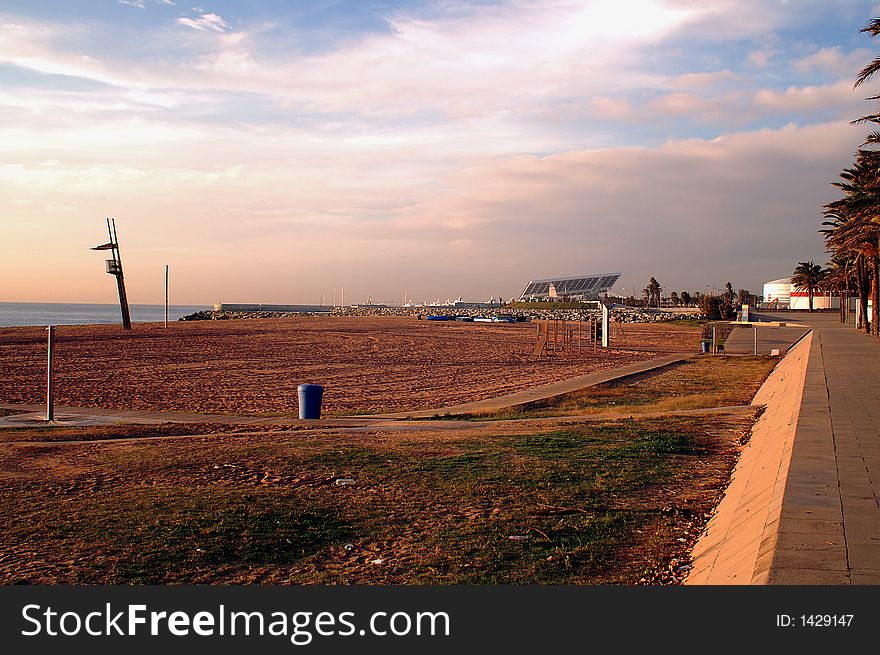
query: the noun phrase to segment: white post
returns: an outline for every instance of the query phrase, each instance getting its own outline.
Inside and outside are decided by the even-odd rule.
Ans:
[[[716,326],[713,326],[712,331],[712,355],[717,354],[716,337]]]
[[[54,326],[50,325],[47,328],[48,333],[47,348],[47,421],[54,421],[54,387],[53,364],[53,344]]]
[[[758,355],[758,328],[756,324],[754,327],[754,355]]]
[[[602,348],[609,348],[610,338],[610,314],[608,306],[603,303],[602,306]]]

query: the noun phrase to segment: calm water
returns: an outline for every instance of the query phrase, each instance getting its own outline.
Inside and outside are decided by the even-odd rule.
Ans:
[[[122,324],[121,311],[117,304],[32,303],[18,303],[0,302],[0,327],[17,326],[96,324]],[[132,322],[160,322],[164,320],[164,305],[130,305]],[[181,317],[198,311],[213,308],[205,306],[170,305],[169,310],[169,321],[176,320]]]

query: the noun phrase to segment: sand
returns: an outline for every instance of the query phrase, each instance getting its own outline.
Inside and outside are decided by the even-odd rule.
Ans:
[[[593,356],[591,347],[570,358],[532,357],[536,327],[529,324],[482,324],[419,321],[413,318],[302,317],[283,319],[177,322],[165,329],[159,324],[139,324],[129,333],[116,326],[63,326],[56,329],[56,403],[60,405],[141,410],[215,412],[238,414],[296,414],[296,387],[302,383],[317,383],[325,386],[324,415],[425,409],[483,399],[674,352],[695,352],[699,349],[700,328],[663,324],[627,324],[613,330],[614,348]],[[46,334],[44,327],[0,328],[0,404],[31,404],[45,401]]]

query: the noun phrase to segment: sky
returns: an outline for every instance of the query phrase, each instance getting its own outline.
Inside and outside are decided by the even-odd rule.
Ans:
[[[861,29],[880,7],[860,0],[727,0],[439,1],[220,0],[199,5],[173,0],[0,0],[0,301],[116,302],[116,285],[93,246],[106,242],[105,216],[116,218],[130,303],[162,303],[165,265],[171,266],[171,303],[207,305],[216,302],[311,303],[345,298],[345,303],[517,296],[532,278],[622,271],[616,292],[639,295],[653,275],[667,290],[709,291],[726,283],[760,293],[762,282],[789,275],[799,260],[827,261],[820,235],[821,206],[839,196],[832,184],[869,131],[849,121],[872,111],[880,80],[853,90],[854,76],[880,49]]]

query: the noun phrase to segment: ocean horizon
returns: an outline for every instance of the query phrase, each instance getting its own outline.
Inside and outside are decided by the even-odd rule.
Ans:
[[[4,302],[0,302],[0,327],[67,325],[122,324],[121,312],[118,304],[64,303]],[[160,322],[164,320],[164,304],[131,304],[130,309],[132,323]],[[213,309],[208,305],[169,305],[169,321],[176,321],[181,317],[199,311]]]

